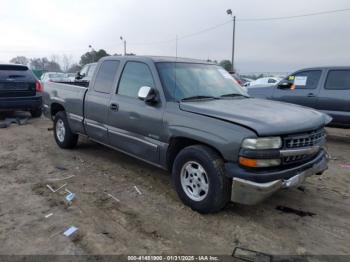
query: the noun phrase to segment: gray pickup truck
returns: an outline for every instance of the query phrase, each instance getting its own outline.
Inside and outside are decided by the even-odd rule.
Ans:
[[[180,199],[194,210],[204,213],[219,211],[229,201],[247,204],[256,204],[280,189],[298,186],[309,176],[314,174],[321,175],[327,168],[327,156],[323,146],[325,142],[325,133],[324,126],[332,120],[329,116],[314,110],[284,103],[250,98],[225,70],[217,65],[196,60],[162,57],[106,57],[99,61],[88,88],[58,83],[44,83],[44,113],[54,121],[54,138],[60,148],[71,148],[77,145],[78,136],[85,136],[92,140],[130,155],[161,168],[171,171],[174,184]]]
[[[333,120],[330,125],[337,127],[350,128],[350,67],[319,67],[315,68],[309,68],[300,70],[291,74],[274,86],[258,87],[249,87],[248,90],[249,95],[259,98],[263,98],[292,103],[313,108],[323,112],[331,116]]]

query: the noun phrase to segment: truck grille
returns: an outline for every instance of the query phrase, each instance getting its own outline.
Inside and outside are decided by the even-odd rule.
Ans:
[[[296,136],[286,137],[284,141],[285,147],[286,149],[290,149],[308,147],[318,145],[322,145],[325,140],[326,134],[324,129],[319,129],[321,130],[314,131],[307,134],[300,135]]]
[[[306,148],[314,146],[323,146],[325,142],[326,137],[326,133],[324,128],[317,130],[308,133],[288,136],[284,138],[284,149],[297,149]],[[312,155],[304,155],[288,156],[283,158],[283,163],[286,164],[292,164],[296,163],[305,162],[314,157],[315,155],[316,154]]]

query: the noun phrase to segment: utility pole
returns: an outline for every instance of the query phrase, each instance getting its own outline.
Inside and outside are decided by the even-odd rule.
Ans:
[[[234,71],[234,62],[235,46],[235,34],[236,20],[236,16],[234,16],[233,19],[233,32],[232,47],[232,71]]]
[[[236,20],[236,16],[234,16],[231,9],[226,10],[227,14],[231,16],[233,21],[233,26],[232,43],[232,59],[231,61],[232,65],[231,69],[232,73],[234,70],[234,62],[235,46],[235,34]]]
[[[90,50],[91,54],[91,59],[92,59],[91,63],[95,62],[95,55],[94,51],[95,51],[92,46],[93,45],[89,45]]]
[[[126,40],[122,38],[124,37],[120,36],[120,38],[124,45],[124,56],[126,56]]]

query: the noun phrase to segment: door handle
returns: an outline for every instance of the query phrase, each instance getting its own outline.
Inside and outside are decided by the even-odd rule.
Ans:
[[[113,103],[111,104],[110,105],[110,110],[114,111],[118,111],[119,107],[118,104]]]
[[[311,98],[313,97],[316,97],[314,93],[310,93],[306,96]]]

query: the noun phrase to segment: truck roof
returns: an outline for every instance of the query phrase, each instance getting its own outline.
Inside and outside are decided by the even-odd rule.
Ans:
[[[109,56],[101,59],[101,61],[104,60],[109,60],[113,59],[120,60],[127,60],[144,61],[163,62],[178,62],[189,63],[208,64],[214,64],[203,60],[186,58],[175,57],[165,56]]]

